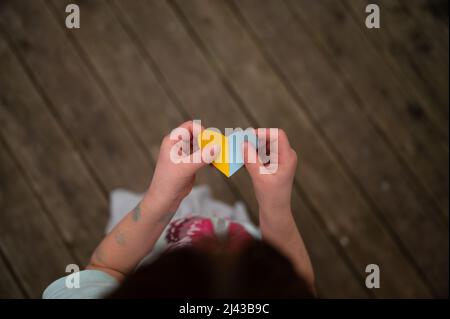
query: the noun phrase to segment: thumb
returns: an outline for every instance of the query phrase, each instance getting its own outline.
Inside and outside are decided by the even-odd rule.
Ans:
[[[252,178],[259,174],[259,169],[262,164],[261,163],[259,159],[259,157],[255,148],[252,143],[244,142],[242,146],[243,152],[244,162],[245,166],[249,173]]]

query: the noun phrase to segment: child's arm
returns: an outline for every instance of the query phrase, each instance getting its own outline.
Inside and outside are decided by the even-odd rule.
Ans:
[[[287,256],[293,263],[297,271],[300,275],[309,285],[313,293],[315,293],[314,278],[314,274],[311,262],[307,251],[301,236],[296,226],[291,209],[291,192],[297,164],[297,154],[290,146],[288,139],[285,133],[279,129],[277,139],[272,136],[267,140],[270,141],[270,162],[267,166],[258,161],[255,163],[249,163],[248,158],[258,158],[255,150],[251,144],[245,143],[244,148],[246,167],[251,177],[259,207],[259,217],[261,230],[263,239],[271,243]],[[277,167],[275,172],[271,174],[261,174],[260,169],[266,171],[275,166]],[[262,132],[258,132],[257,136],[261,136]]]
[[[200,163],[181,163],[175,164],[170,157],[170,152],[178,141],[171,140],[168,135],[162,142],[157,163],[151,184],[142,201],[130,212],[120,222],[103,240],[93,253],[90,262],[86,268],[104,271],[120,281],[149,253],[180,204],[181,200],[191,191],[194,181],[196,171],[209,163],[202,160]],[[203,150],[212,156],[208,159],[212,162],[214,155],[219,153],[218,147],[212,145]],[[189,130],[191,142],[197,137],[193,136],[193,122],[187,122],[179,127]],[[193,154],[185,154],[178,152],[178,155],[193,157]]]

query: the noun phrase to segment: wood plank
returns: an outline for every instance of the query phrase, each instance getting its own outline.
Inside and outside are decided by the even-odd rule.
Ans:
[[[355,184],[361,186],[363,197],[375,211],[382,222],[378,221],[364,204],[352,214],[360,218],[370,232],[366,230],[356,235],[353,239],[361,242],[368,241],[363,247],[376,246],[380,250],[371,252],[378,256],[386,255],[386,251],[394,247],[390,261],[396,263],[407,264],[410,270],[409,276],[415,279],[419,293],[423,289],[422,276],[410,262],[410,257],[419,264],[423,272],[433,272],[433,284],[444,286],[436,277],[448,275],[447,260],[441,253],[448,249],[447,228],[432,218],[433,211],[429,206],[429,199],[418,191],[409,175],[367,120],[332,68],[327,67],[327,60],[311,41],[304,29],[299,28],[287,7],[276,4],[272,1],[240,1],[235,3],[255,34],[255,40],[260,42],[269,53],[267,57],[280,71],[280,76],[286,79],[285,85],[293,96],[298,96],[298,100],[319,130],[323,130],[323,136],[330,148],[334,151]],[[252,72],[237,72],[239,70],[251,69],[238,61],[250,61],[246,56],[243,41],[233,41],[240,44],[240,59],[235,55],[234,63],[225,63],[239,75],[231,80],[235,83],[241,83],[247,78],[247,83],[255,82],[255,69],[262,64],[254,58]],[[398,280],[398,292],[402,294],[403,286],[412,288],[409,279],[400,279],[397,272],[392,272],[392,280]],[[277,112],[286,114],[292,106],[277,99]],[[382,248],[378,235],[371,237],[376,232],[384,233],[386,249]],[[345,196],[349,196],[349,190],[355,186],[339,185],[335,181],[334,190],[342,187],[347,190]],[[430,262],[430,250],[438,249],[435,262]],[[330,172],[323,171],[322,180],[332,180]],[[348,209],[339,214],[350,214],[351,210],[355,210],[355,200]],[[291,115],[290,124],[291,132],[298,131]],[[233,54],[231,49],[228,54],[221,52],[222,61]],[[355,232],[354,222],[348,222],[349,232]],[[273,92],[275,87],[259,89],[262,92]],[[334,176],[342,184],[346,177]],[[305,177],[297,176],[299,182],[305,183]],[[343,197],[337,197],[329,203],[339,202]],[[216,17],[213,21],[228,21],[232,19],[220,19]],[[325,211],[329,212],[337,209],[330,206]],[[384,189],[383,184],[389,184],[390,190]],[[410,251],[404,258],[404,248]],[[343,222],[344,216],[339,216],[339,222]],[[305,147],[303,142],[296,147]],[[230,30],[231,26],[227,25],[224,29]],[[207,30],[218,30],[218,26]],[[256,105],[261,109],[262,101]],[[397,265],[392,268],[405,269]],[[386,292],[391,294],[395,287]],[[332,189],[325,188],[329,194]],[[399,240],[403,245],[397,247]],[[363,256],[367,251],[360,252]],[[264,100],[271,100],[268,96]],[[221,36],[222,43],[225,37]]]
[[[43,200],[60,224],[68,245],[72,246],[76,254],[83,263],[87,261],[93,249],[100,239],[102,235],[107,215],[107,202],[98,186],[88,175],[89,173],[81,162],[78,154],[64,137],[40,98],[31,86],[16,61],[8,62],[13,57],[2,59],[2,74],[10,74],[9,78],[3,77],[0,92],[8,92],[7,96],[2,94],[2,103],[8,104],[8,114],[2,113],[2,127],[11,144],[29,173],[37,190],[42,196]],[[54,161],[47,161],[51,157]],[[30,122],[30,117],[35,120]]]
[[[448,34],[449,24],[449,5],[448,1],[444,0],[417,0],[414,7],[410,7],[412,12],[416,11],[423,19],[422,14],[426,12],[427,17],[425,18],[428,20],[432,20],[440,30],[445,30]],[[405,4],[408,3],[404,0],[401,1]]]
[[[407,53],[409,59],[414,62],[423,77],[425,83],[431,86],[430,91],[436,95],[442,103],[443,110],[448,117],[449,111],[449,103],[448,88],[449,84],[448,73],[449,66],[448,53],[448,48],[441,48],[443,43],[439,41],[439,34],[431,37],[427,34],[428,30],[423,27],[423,24],[414,19],[408,13],[400,0],[392,1],[380,0],[380,5],[384,10],[384,18],[387,23],[389,33],[394,41],[398,42]],[[409,5],[412,7],[418,6],[414,3]]]
[[[9,75],[0,77],[0,97],[1,101],[0,116],[0,132],[6,138],[6,143],[12,151],[23,169],[33,188],[53,218],[59,226],[65,243],[70,246],[80,262],[86,263],[102,232],[106,222],[107,203],[100,190],[83,163],[78,152],[69,141],[65,138],[64,133],[48,110],[42,97],[36,90],[18,60],[8,48],[6,41],[0,36],[0,73]]]
[[[44,289],[56,278],[63,275],[67,264],[76,263],[68,250],[64,245],[62,239],[33,195],[17,167],[2,145],[0,149],[0,212],[0,249],[8,261],[12,265],[17,276],[26,291],[27,295],[33,298],[40,298]],[[7,274],[2,273],[2,277]]]
[[[311,163],[318,162],[318,154],[322,154],[321,164],[332,166],[336,160],[324,150],[315,150],[315,153],[308,153],[310,148],[309,144],[317,144],[311,141],[315,140],[312,126],[309,122],[308,115],[299,108],[294,100],[286,90],[283,84],[271,70],[271,66],[265,62],[257,47],[252,42],[231,12],[222,1],[210,1],[206,4],[200,1],[177,1],[177,3],[205,45],[213,58],[217,59],[217,64],[228,79],[230,84],[241,98],[248,110],[262,127],[276,126],[285,128],[288,135],[296,137],[290,141],[293,147],[299,150],[303,149],[301,155],[303,170],[311,169],[318,171]],[[316,205],[327,218],[335,222],[335,228],[343,227],[336,232],[342,238],[345,233],[350,241],[359,241],[362,247],[372,246],[377,243],[379,254],[385,256],[385,260],[379,259],[380,263],[392,262],[391,267],[410,268],[410,276],[415,277],[414,271],[401,256],[396,244],[385,231],[383,226],[362,202],[361,198],[356,195],[351,202],[361,202],[361,207],[353,218],[359,218],[361,229],[370,228],[370,233],[365,231],[360,233],[355,229],[348,213],[353,208],[342,207],[343,213],[339,217],[339,222],[333,219],[333,215],[325,213],[323,201],[317,201]],[[366,260],[374,257],[350,245],[346,250],[352,257],[358,268],[363,268]],[[299,169],[296,180],[308,189],[311,183]],[[352,194],[349,190],[353,186],[345,184],[345,178],[340,171],[341,176],[334,174],[348,194]],[[398,274],[391,274],[386,281],[403,280],[398,278]],[[409,284],[410,280],[405,278],[402,285]],[[330,175],[321,177],[324,182]],[[310,95],[306,101],[312,100],[314,96]],[[326,185],[321,184],[321,191],[325,189]],[[372,141],[376,143],[376,137],[374,133]],[[385,251],[391,251],[393,255],[389,256]],[[422,289],[420,280],[414,279],[419,282],[418,287]],[[333,202],[327,197],[327,202]],[[272,108],[276,104],[276,111]],[[259,5],[252,3],[255,7]]]
[[[151,175],[151,168],[146,155],[140,148],[121,117],[117,113],[115,102],[107,98],[101,88],[79,56],[77,50],[68,42],[66,37],[49,10],[42,2],[17,1],[4,1],[1,18],[4,27],[8,34],[13,35],[15,43],[35,78],[37,83],[46,94],[53,111],[66,129],[82,152],[92,172],[101,183],[106,192],[118,187],[141,191],[145,189]]]
[[[10,270],[10,268],[7,264],[7,260],[4,259],[0,251],[0,274],[2,274],[0,277],[0,299],[18,299],[27,297],[24,293],[19,286],[19,283],[15,280],[14,276]]]
[[[386,21],[387,33],[398,47],[393,47],[406,51],[406,57],[417,67],[418,73],[422,77],[424,85],[430,85],[429,89],[438,97],[442,104],[443,110],[445,115],[449,116],[449,100],[448,91],[449,79],[448,66],[449,68],[448,50],[443,50],[437,36],[427,38],[426,31],[423,26],[410,16],[400,0],[380,0],[379,4],[383,9],[383,16]],[[413,7],[418,4],[409,4]]]
[[[344,0],[348,10],[354,14],[365,35],[371,39],[373,43],[404,82],[410,84],[412,91],[416,90],[425,96],[429,97],[433,103],[429,103],[430,109],[434,114],[433,118],[448,138],[448,118],[449,114],[448,81],[448,51],[442,54],[440,50],[435,50],[436,44],[429,39],[423,37],[418,41],[421,33],[420,26],[409,16],[400,14],[401,10],[397,9],[399,1],[372,1],[366,0],[352,1]],[[382,11],[383,27],[377,31],[367,29],[362,22],[366,18],[365,7],[369,2],[379,4]]]
[[[423,36],[432,41],[437,46],[430,49],[444,50],[443,53],[448,52],[449,48],[449,35],[448,12],[448,2],[445,0],[417,0],[413,2],[404,0],[400,0],[399,8],[402,13],[410,15],[418,25],[420,25],[419,31],[421,31]],[[426,47],[427,47],[427,44],[422,44]]]
[[[105,1],[96,1],[89,4],[85,2],[80,3],[80,9],[83,13],[83,27],[76,32],[68,31],[69,37],[74,39],[81,47],[93,68],[98,74],[112,98],[116,101],[121,112],[140,141],[152,162],[152,169],[157,159],[161,139],[173,129],[188,119],[176,106],[176,102],[171,100],[170,95],[159,82],[152,69],[123,29],[111,10]],[[197,175],[197,184],[209,184],[216,197],[228,203],[233,203],[238,199],[223,179],[213,170],[213,175],[203,170]],[[57,12],[63,12],[66,5],[74,1],[68,0],[66,1],[53,1],[53,6]],[[64,18],[59,23],[64,24]]]
[[[130,26],[138,39],[160,70],[166,80],[191,117],[201,119],[206,126],[214,126],[222,129],[226,127],[241,127],[245,128],[253,124],[246,114],[243,114],[237,103],[226,90],[222,81],[209,66],[206,60],[165,2],[157,1],[151,1],[146,3],[133,1],[132,2],[116,1],[115,4],[118,8],[117,13],[125,18],[126,24]],[[294,209],[297,213],[296,217],[308,246],[315,248],[311,250],[313,261],[317,269],[317,276],[319,289],[324,296],[364,296],[365,292],[361,288],[363,278],[356,279],[349,270],[347,263],[328,239],[329,234],[323,231],[323,226],[312,213],[309,207],[305,205],[304,200],[295,193],[293,200]],[[229,180],[246,198],[253,196],[247,175],[244,171],[240,171]]]
[[[435,198],[448,224],[448,142],[442,138],[426,115],[420,115],[410,107],[418,104],[410,93],[405,91],[403,86],[397,80],[385,62],[362,33],[341,2],[324,0],[311,2],[299,1],[288,1],[292,9],[296,14],[301,28],[308,29],[319,42],[319,47],[323,48],[326,52],[330,67],[336,67],[338,73],[344,77],[349,90],[353,91],[364,110],[374,121],[375,126],[400,154],[404,161],[426,187],[425,191],[429,191]],[[340,28],[328,28],[334,24],[339,24]]]

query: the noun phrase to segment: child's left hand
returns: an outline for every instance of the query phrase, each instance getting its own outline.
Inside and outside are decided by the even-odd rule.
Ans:
[[[160,149],[156,166],[151,184],[144,199],[144,203],[148,197],[153,199],[149,202],[155,203],[155,201],[164,207],[168,213],[174,213],[183,199],[190,193],[194,184],[196,172],[201,168],[211,163],[220,152],[220,147],[210,144],[202,152],[212,155],[205,159],[202,158],[200,149],[196,150],[192,147],[196,144],[197,136],[204,129],[200,125],[189,120],[178,127],[183,128],[190,132],[190,140],[184,142],[191,145],[185,149],[189,149],[188,153],[182,153],[180,149],[178,153],[183,158],[190,159],[186,162],[176,163],[172,161],[170,154],[179,143],[181,139],[171,139],[170,134],[164,137]],[[196,163],[192,159],[196,157],[200,158],[200,162]],[[199,125],[195,130],[193,125]]]

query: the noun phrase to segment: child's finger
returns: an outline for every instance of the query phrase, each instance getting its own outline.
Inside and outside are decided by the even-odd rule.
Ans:
[[[206,165],[211,164],[218,156],[220,152],[221,148],[221,146],[217,144],[210,143],[210,144],[206,146],[203,150],[199,150],[201,153],[202,151],[202,162]]]
[[[196,152],[199,148],[199,147],[197,139],[198,137],[205,129],[199,122],[195,121],[188,121],[186,122],[185,122],[179,126],[180,128],[185,129],[189,131],[189,143],[190,143],[192,147],[192,151],[190,152]]]
[[[200,133],[205,129],[201,124],[195,121],[189,120],[191,121],[187,121],[180,125],[179,128],[183,128],[188,130],[190,133],[191,138],[192,138],[195,140]]]
[[[187,121],[172,130],[168,136],[163,140],[165,146],[169,146],[173,145],[181,141],[185,143],[189,143],[190,145],[195,146],[195,142],[198,136],[204,129],[202,125],[197,122],[191,121]]]
[[[289,155],[292,150],[287,135],[284,130],[280,129],[272,129],[270,132],[269,139],[270,161],[274,163],[282,163],[284,158]]]
[[[286,134],[283,129],[278,129],[277,131],[277,135],[273,141],[272,140],[271,141],[271,145],[272,143],[273,142],[275,142],[277,147],[277,152],[282,156],[284,155],[282,154],[287,154],[291,149],[291,145],[289,144],[289,140]]]
[[[251,176],[257,176],[255,175],[259,173],[259,170],[262,165],[262,164],[259,159],[257,152],[255,148],[251,143],[245,142],[244,142],[242,146],[243,150],[244,163]]]
[[[221,148],[220,145],[214,144],[211,143],[203,148],[204,149],[199,149],[189,156],[190,160],[188,165],[187,163],[188,168],[187,169],[191,170],[191,173],[195,173],[199,169],[213,162],[220,153]]]

